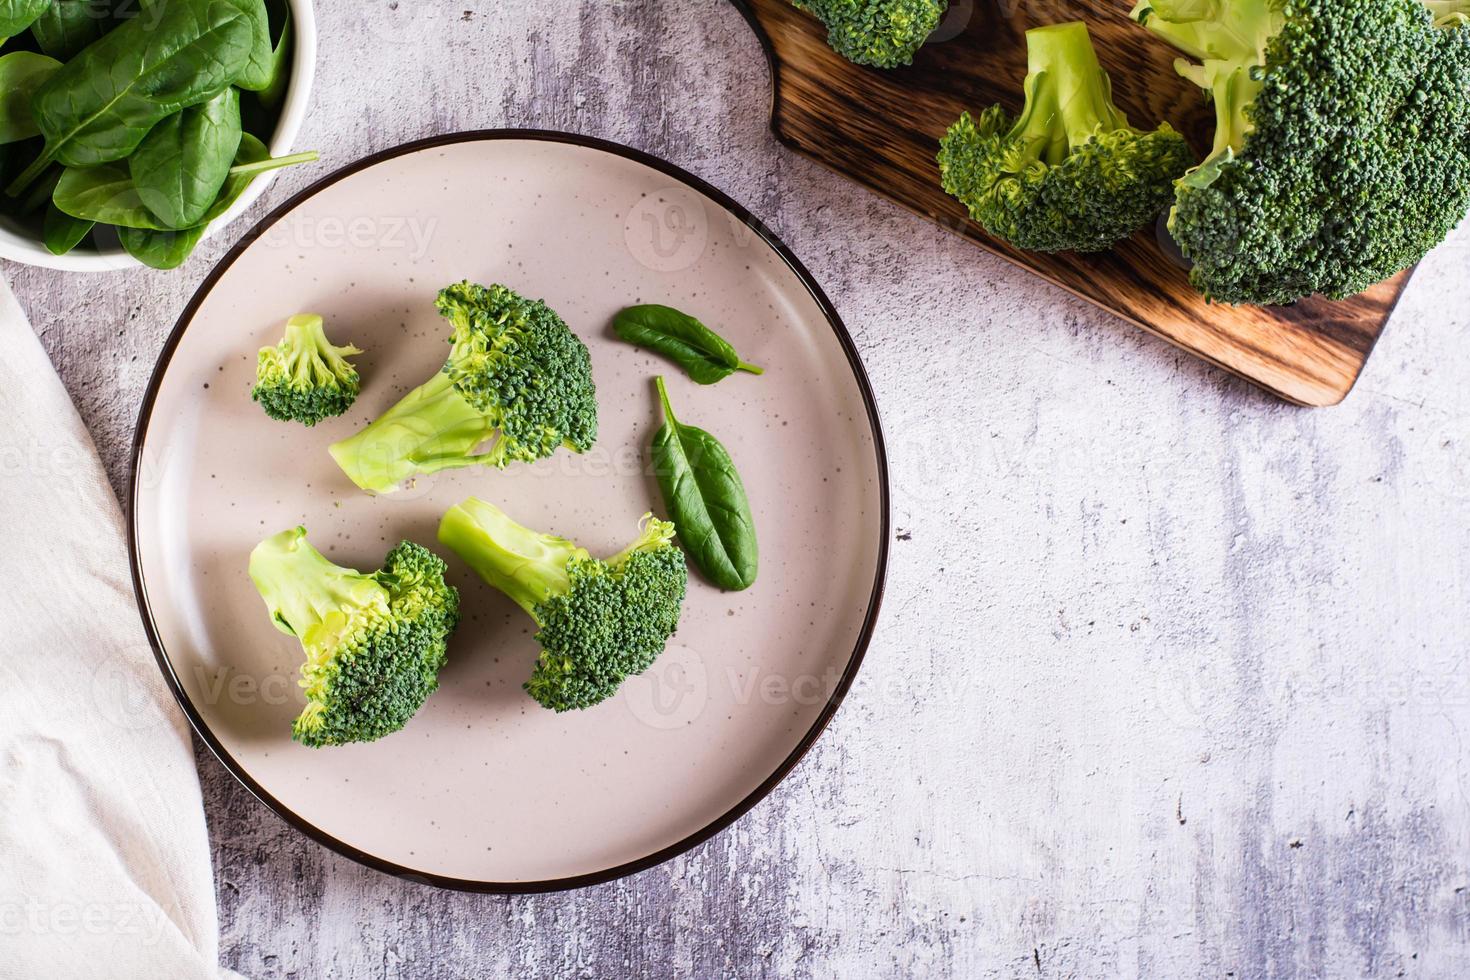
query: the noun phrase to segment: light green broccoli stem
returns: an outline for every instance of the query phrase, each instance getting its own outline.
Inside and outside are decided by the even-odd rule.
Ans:
[[[309,314],[298,314],[288,318],[282,343],[278,349],[286,353],[292,384],[298,387],[311,387],[336,382],[350,384],[358,378],[358,372],[345,357],[361,354],[361,350],[351,345],[336,347],[325,336],[323,316]]]
[[[379,623],[391,615],[388,591],[374,578],[332,563],[307,541],[305,527],[297,527],[277,534],[258,544],[249,557],[249,575],[264,600],[278,630],[299,639],[309,659],[302,669],[302,685],[312,697],[314,685],[338,648],[367,625]]]
[[[1437,26],[1444,27],[1459,27],[1470,23],[1470,0],[1421,0],[1431,13]]]
[[[1134,7],[1131,17],[1187,55],[1199,61],[1223,61],[1238,64],[1264,65],[1270,40],[1285,26],[1284,0],[1142,0]]]
[[[1063,163],[1074,149],[1100,133],[1129,128],[1127,119],[1113,103],[1109,77],[1099,64],[1086,24],[1076,22],[1027,31],[1028,73],[1025,85],[1025,108],[1010,135],[1026,146],[1028,158],[1053,166]]]
[[[550,598],[570,592],[569,561],[591,557],[586,550],[563,538],[534,531],[517,523],[493,504],[472,497],[450,509],[441,520],[438,536],[440,542],[458,554],[484,581],[508,595],[540,624],[536,609]]]
[[[640,535],[633,543],[615,555],[606,559],[606,563],[612,570],[618,570],[633,555],[640,552],[652,551],[671,545],[676,533],[676,527],[673,522],[656,519],[650,511],[640,519]]]
[[[353,436],[330,446],[329,451],[345,473],[361,489],[388,494],[412,476],[479,464],[495,465],[500,456],[498,420],[467,403],[447,374],[441,372],[408,394],[375,421]],[[476,450],[494,438],[497,443],[477,454]]]
[[[1254,128],[1250,111],[1265,84],[1261,76],[1270,43],[1287,23],[1282,0],[1143,0],[1132,10],[1133,19],[1199,63],[1180,58],[1175,63],[1176,70],[1208,93],[1216,108],[1217,124],[1213,149],[1210,157],[1184,180],[1201,187],[1214,181],[1221,163],[1239,154]]]
[[[1200,65],[1193,65],[1181,59],[1175,66],[1181,75],[1199,85],[1210,93],[1216,112],[1215,138],[1211,153],[1204,163],[1193,171],[1187,181],[1202,186],[1212,182],[1220,164],[1239,154],[1254,127],[1249,111],[1263,88],[1263,82],[1255,77],[1256,69],[1252,66],[1213,61]]]

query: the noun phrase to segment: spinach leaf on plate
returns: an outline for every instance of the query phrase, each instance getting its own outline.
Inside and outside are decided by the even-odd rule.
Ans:
[[[156,124],[128,161],[128,168],[142,202],[166,227],[180,229],[198,224],[216,199],[235,160],[242,138],[239,91],[231,86],[210,100],[184,109]]]
[[[250,63],[257,19],[238,5],[204,0],[172,0],[146,15],[128,19],[81,52],[40,86],[32,100],[32,113],[46,141],[44,152],[6,190],[17,196],[54,160],[71,167],[88,167],[121,159],[132,153],[154,125],[176,111],[214,97],[243,74]]]
[[[739,370],[762,375],[763,369],[742,361],[732,345],[695,318],[670,307],[656,304],[648,304],[626,308],[616,315],[613,325],[617,336],[627,342],[662,354],[682,367],[691,379],[701,384],[713,384]]]
[[[663,378],[655,378],[664,416],[664,424],[654,435],[651,447],[655,476],[680,539],[691,561],[708,579],[723,590],[738,591],[749,587],[755,580],[758,568],[758,550],[753,518],[743,484],[727,451],[714,436],[702,429],[680,423],[673,414]]]
[[[0,144],[11,143],[38,135],[40,131],[31,112],[30,100],[35,91],[62,67],[60,62],[48,56],[28,51],[18,51],[0,56]]]

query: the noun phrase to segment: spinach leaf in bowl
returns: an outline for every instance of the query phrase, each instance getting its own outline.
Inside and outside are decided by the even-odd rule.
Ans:
[[[114,0],[50,0],[44,12],[30,25],[30,30],[42,52],[63,62],[72,59],[87,46],[104,35],[117,23],[113,18]]]
[[[59,210],[76,218],[123,227],[163,230],[169,230],[144,204],[125,162],[111,162],[91,167],[66,168],[53,194],[53,202]]]
[[[47,144],[36,160],[6,190],[17,197],[55,160],[69,167],[87,167],[119,160],[131,154],[153,126],[176,111],[212,98],[244,74],[250,66],[258,18],[237,5],[206,0],[172,0],[148,9],[148,15],[131,18],[82,51],[40,86],[32,99],[32,111]]]
[[[201,225],[193,228],[180,230],[162,231],[144,229],[120,228],[118,232],[120,244],[129,255],[151,268],[165,270],[176,268],[186,260],[202,238],[207,226]]]
[[[28,28],[45,10],[51,0],[0,0],[0,40],[15,36]]]
[[[196,225],[183,229],[166,228],[144,203],[138,189],[124,167],[115,163],[65,171],[53,197],[56,207],[76,218],[117,226],[121,243],[127,252],[153,268],[171,269],[182,263],[203,236],[210,222],[220,218],[240,197],[260,173],[318,159],[314,150],[273,159],[262,142],[247,132],[241,136],[238,151],[215,198]]]
[[[272,78],[274,63],[268,16],[264,0],[222,0],[235,6],[250,19],[252,33],[250,51],[246,66],[233,83],[240,88],[249,91],[260,91],[268,86]]]
[[[281,15],[281,29],[272,51],[271,66],[267,84],[256,93],[260,102],[266,108],[273,108],[279,105],[285,93],[290,72],[290,62],[294,44],[293,24],[289,6],[284,6]]]
[[[216,199],[234,162],[242,140],[239,91],[231,86],[210,100],[184,109],[158,123],[129,158],[128,168],[142,203],[168,228],[189,228],[199,223]]]
[[[47,208],[43,226],[43,241],[49,251],[55,255],[65,255],[80,243],[95,226],[95,222],[74,217],[63,212],[52,203]]]
[[[30,104],[33,93],[62,67],[61,63],[48,56],[28,51],[16,51],[0,57],[0,144],[11,143],[38,135],[40,130],[35,121]]]

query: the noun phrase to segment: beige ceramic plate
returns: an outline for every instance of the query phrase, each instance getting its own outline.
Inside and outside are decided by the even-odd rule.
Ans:
[[[559,134],[505,131],[448,136],[382,153],[320,182],[269,217],[220,263],[187,307],[165,349],[143,405],[136,442],[130,525],[136,590],[162,669],[198,732],[239,780],[296,827],[346,855],[387,872],[480,891],[529,891],[582,885],[639,870],[708,838],[755,804],[810,747],[851,682],[873,627],[884,574],[888,522],[886,472],[873,399],[848,336],[820,291],[786,249],[724,195],[670,165],[617,146]],[[762,549],[760,578],[748,592],[726,595],[693,576],[679,631],[659,663],[596,709],[559,715],[541,709],[520,690],[537,652],[526,615],[446,554],[465,611],[437,692],[403,731],[371,744],[313,751],[290,741],[290,721],[300,709],[298,644],[273,628],[246,574],[247,553],[263,537],[301,522],[333,561],[371,570],[401,537],[433,547],[440,514],[471,493],[496,502],[522,523],[570,537],[602,555],[625,545],[645,510],[662,510],[644,453],[658,422],[651,378],[664,372],[681,419],[712,430],[730,450],[748,488]],[[431,304],[437,288],[462,278],[506,285],[554,307],[590,346],[600,405],[600,441],[585,457],[563,452],[529,467],[447,472],[390,497],[370,497],[349,484],[325,451],[437,370],[447,351],[445,326]],[[285,318],[298,311],[323,313],[332,339],[362,346],[363,393],[349,414],[311,429],[269,421],[248,398],[257,347],[278,339]],[[622,305],[661,301],[702,317],[768,372],[700,388],[664,361],[612,339],[609,320]]]

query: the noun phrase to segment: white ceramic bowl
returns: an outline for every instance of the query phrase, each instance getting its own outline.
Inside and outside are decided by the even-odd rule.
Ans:
[[[276,128],[268,144],[273,157],[289,154],[305,117],[314,78],[317,38],[312,0],[288,0],[291,12],[294,41],[291,75]],[[81,247],[63,256],[54,255],[39,240],[17,233],[0,223],[0,257],[25,264],[68,271],[86,272],[105,271],[141,266],[138,261],[119,248],[100,251]],[[267,171],[254,180],[230,209],[210,225],[205,234],[206,238],[220,231],[249,208],[267,189],[278,171]]]

